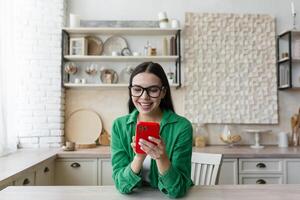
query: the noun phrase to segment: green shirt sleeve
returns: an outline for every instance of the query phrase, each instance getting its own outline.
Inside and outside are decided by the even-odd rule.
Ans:
[[[159,174],[158,184],[158,188],[164,193],[171,198],[176,198],[184,196],[188,190],[193,184],[191,180],[191,166],[192,144],[192,127],[190,121],[182,127],[182,130],[178,136],[176,141],[174,150],[171,162],[171,165],[167,172],[166,171],[163,175]]]
[[[112,161],[113,173],[112,177],[115,183],[116,188],[122,193],[130,193],[134,190],[133,189],[141,185],[141,181],[142,179],[140,175],[135,174],[132,170],[130,166],[131,162],[130,156],[128,153],[128,149],[124,149],[127,148],[131,148],[131,145],[130,147],[124,146],[124,143],[122,143],[122,129],[120,129],[120,127],[118,119],[113,123],[113,125],[111,133],[111,145]]]

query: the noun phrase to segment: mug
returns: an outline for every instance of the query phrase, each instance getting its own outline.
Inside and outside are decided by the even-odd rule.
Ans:
[[[79,78],[75,78],[75,81],[73,81],[77,84],[79,84],[80,83],[80,79]]]

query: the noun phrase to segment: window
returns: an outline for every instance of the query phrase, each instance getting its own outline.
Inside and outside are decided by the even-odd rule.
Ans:
[[[17,96],[16,88],[17,84],[16,85],[15,81],[17,77],[16,73],[17,69],[15,68],[13,54],[14,50],[14,46],[13,17],[14,19],[13,10],[13,1],[7,0],[2,0],[0,3],[0,156],[8,153],[16,149],[16,130],[13,129],[16,127],[15,119],[16,113],[16,105],[15,101]]]

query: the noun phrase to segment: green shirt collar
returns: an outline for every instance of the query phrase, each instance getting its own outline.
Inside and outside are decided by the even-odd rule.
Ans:
[[[165,124],[177,122],[178,121],[177,116],[173,111],[169,110],[163,110],[163,115],[162,120],[160,125],[161,127],[165,125]],[[129,115],[129,117],[127,121],[127,124],[134,123],[138,122],[137,121],[137,116],[139,113],[137,109],[133,110]]]

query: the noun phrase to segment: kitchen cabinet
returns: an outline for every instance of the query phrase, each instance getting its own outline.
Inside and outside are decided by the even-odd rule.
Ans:
[[[37,166],[36,175],[36,179],[35,184],[39,186],[43,186],[52,185],[54,184],[54,168],[55,168],[54,164],[54,160],[49,160],[51,161],[46,161]]]
[[[97,185],[97,172],[98,174],[97,167],[97,159],[81,159],[77,158],[75,159],[57,159],[55,165],[55,177],[54,179],[55,185]]]
[[[230,185],[234,184],[238,184],[238,159],[224,159],[223,158],[222,163],[220,170],[219,176],[219,180],[218,184],[223,185],[230,184]]]
[[[0,183],[0,191],[5,188],[9,186],[12,186],[13,184],[13,182],[9,181],[3,181],[1,182]]]
[[[19,176],[17,178],[14,182],[14,185],[17,186],[34,186],[35,184],[35,172],[33,171],[31,172],[27,172],[23,173]]]
[[[159,62],[163,62],[165,67],[166,73],[171,72],[175,75],[174,80],[171,86],[180,87],[181,85],[181,60],[180,40],[181,29],[163,28],[136,28],[130,27],[126,28],[110,27],[80,27],[78,28],[63,28],[62,33],[62,85],[67,88],[101,88],[105,87],[114,88],[119,87],[124,88],[128,88],[128,80],[124,80],[124,76],[128,76],[124,72],[128,66],[137,66],[139,63],[148,61]],[[101,36],[101,40],[108,39],[112,36],[116,36],[114,42],[119,42],[113,46],[117,54],[119,46],[125,42],[132,52],[140,52],[135,55],[130,54],[122,55],[71,55],[69,47],[69,42],[71,38],[79,37],[84,38],[88,36],[97,37]],[[93,79],[80,71],[85,71],[82,67],[87,67],[91,62],[99,66],[103,66],[109,70],[112,66],[118,75],[119,79],[117,83],[104,83],[98,79]],[[165,37],[174,37],[174,40],[176,49],[173,54],[167,53],[167,55],[163,55],[162,42]],[[145,43],[148,41],[152,41],[156,48],[157,54],[149,56],[143,54]],[[81,69],[79,70],[75,70],[76,72],[72,74],[65,71],[66,64],[71,62],[76,63],[75,66]],[[106,44],[100,45],[103,42],[98,42],[101,47],[105,52],[105,47],[109,49],[110,47]],[[82,79],[88,80],[87,83],[82,84]],[[76,79],[81,80],[81,83],[76,83]],[[127,49],[121,46],[122,50]],[[117,69],[113,67],[117,65]],[[97,74],[100,69],[97,69]]]
[[[111,160],[109,159],[99,159],[98,162],[98,171],[99,169],[98,178],[98,184],[101,185],[114,185],[114,183],[112,177],[112,169]]]
[[[285,166],[286,175],[285,178],[285,183],[290,184],[300,184],[300,172],[299,174],[300,166],[300,159],[286,159],[284,160]]]

